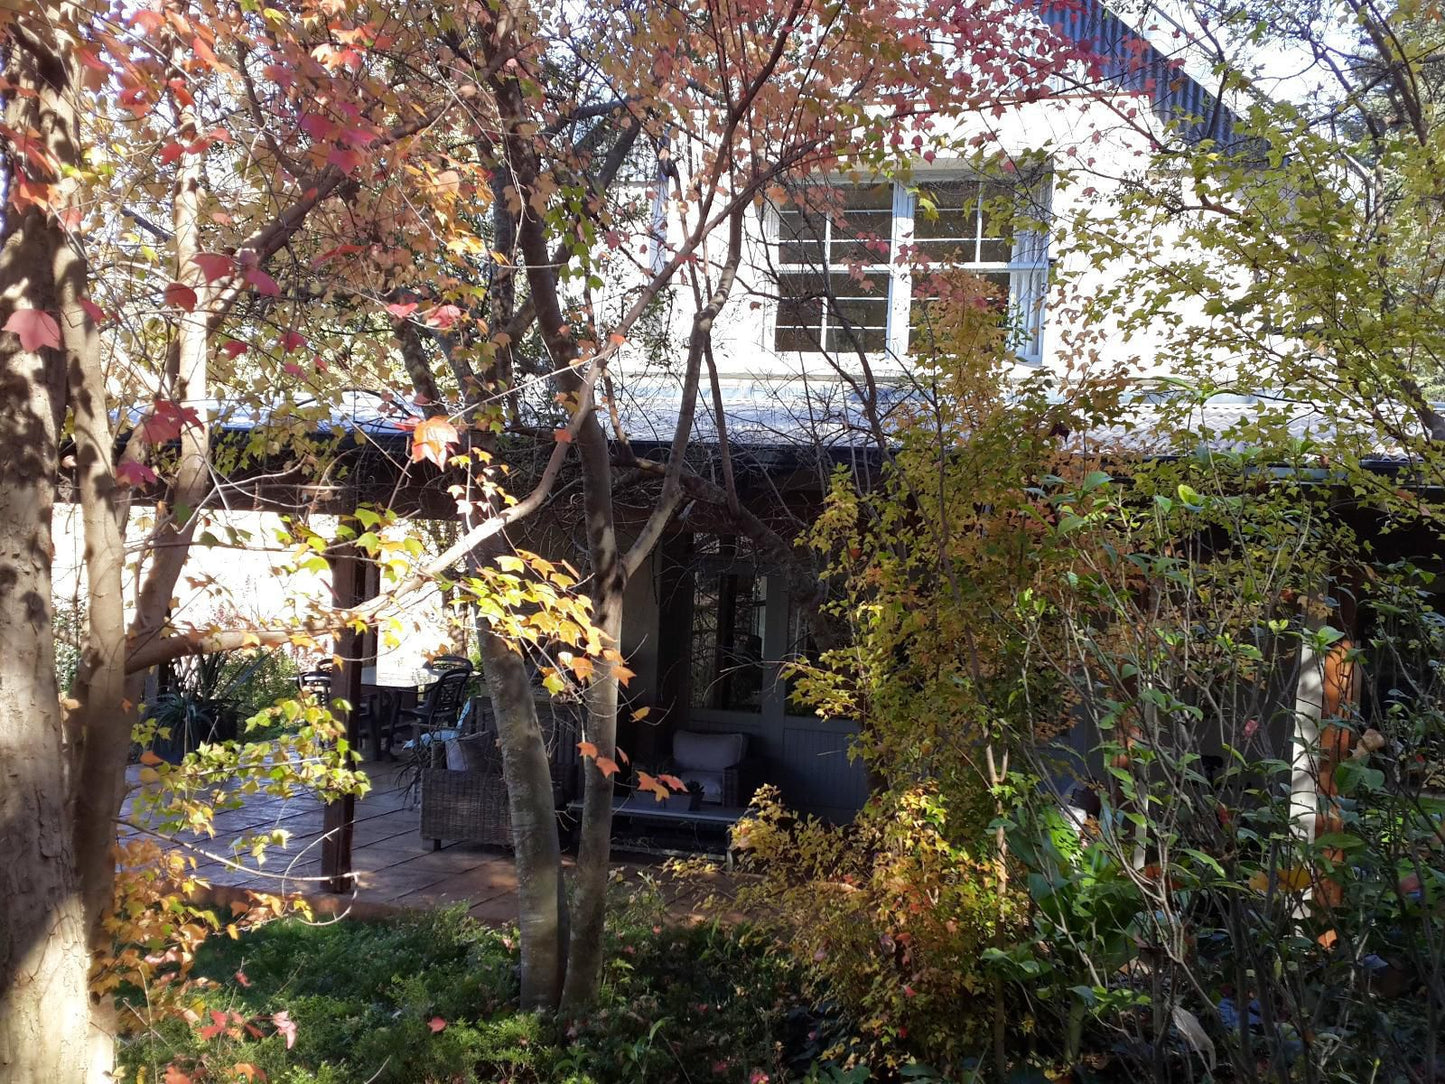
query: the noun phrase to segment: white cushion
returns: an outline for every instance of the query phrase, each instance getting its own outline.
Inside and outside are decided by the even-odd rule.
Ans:
[[[679,731],[674,734],[673,749],[673,759],[680,775],[689,769],[701,772],[720,772],[741,762],[746,752],[747,736],[740,733],[707,733],[687,731]]]

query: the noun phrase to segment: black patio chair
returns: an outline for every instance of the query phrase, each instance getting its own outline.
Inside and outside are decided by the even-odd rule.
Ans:
[[[419,746],[423,741],[423,737],[441,730],[457,728],[466,701],[472,673],[471,663],[442,671],[436,682],[426,688],[422,702],[415,709],[402,709],[397,712],[397,727],[410,725],[413,731],[413,741]]]
[[[297,680],[298,689],[303,693],[311,693],[317,696],[324,703],[329,701],[332,678],[333,664],[331,659],[324,659],[312,670],[303,672],[298,675]]]

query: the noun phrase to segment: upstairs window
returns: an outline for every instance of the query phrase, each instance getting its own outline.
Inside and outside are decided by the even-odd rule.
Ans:
[[[1011,345],[1022,361],[1037,362],[1042,356],[1043,305],[1048,275],[1047,237],[1040,230],[1015,227],[1022,214],[1039,217],[1047,194],[1046,184],[973,175],[925,181],[909,187],[888,183],[840,186],[835,210],[825,212],[788,205],[775,213],[778,301],[772,347],[784,352],[902,354],[918,347],[927,328],[929,269],[964,268],[999,287],[1001,316],[1015,330]]]

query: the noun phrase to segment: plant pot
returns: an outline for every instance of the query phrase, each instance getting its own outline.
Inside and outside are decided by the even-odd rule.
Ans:
[[[236,708],[230,701],[219,699],[194,699],[177,697],[165,703],[165,708],[153,715],[159,726],[169,731],[168,737],[157,736],[151,747],[155,754],[172,763],[179,763],[185,756],[203,744],[235,740],[239,731],[239,720]]]

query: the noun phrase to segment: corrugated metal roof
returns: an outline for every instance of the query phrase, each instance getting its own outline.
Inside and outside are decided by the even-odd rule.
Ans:
[[[1237,118],[1217,97],[1181,68],[1180,59],[1169,57],[1097,0],[1036,0],[1043,22],[1076,43],[1091,48],[1100,63],[1102,79],[1130,92],[1149,95],[1156,116],[1167,123],[1175,123],[1182,138],[1189,142],[1211,139],[1223,144],[1234,144]]]

